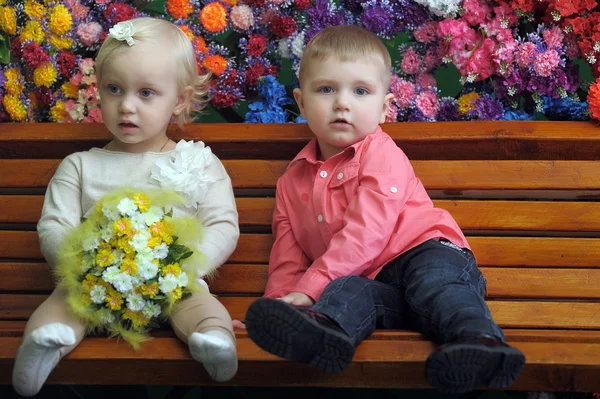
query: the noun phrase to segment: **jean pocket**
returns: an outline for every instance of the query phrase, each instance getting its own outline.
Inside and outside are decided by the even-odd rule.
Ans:
[[[472,256],[471,251],[467,250],[469,249],[462,248],[459,246],[446,239],[442,238],[438,240],[432,240],[436,245],[441,246],[452,251],[457,254],[461,255],[465,260],[469,260]]]

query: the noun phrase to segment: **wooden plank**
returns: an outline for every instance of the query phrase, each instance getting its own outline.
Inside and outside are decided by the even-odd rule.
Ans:
[[[506,201],[434,200],[434,205],[449,211],[463,230],[523,231],[584,232],[600,232],[600,202],[529,201]],[[0,195],[0,223],[38,223],[44,196],[36,195]],[[241,226],[261,227],[270,232],[273,210],[275,202],[274,198],[251,198],[237,197],[236,202]]]
[[[468,236],[467,238],[480,266],[507,267],[575,267],[598,268],[600,256],[600,240],[592,238],[515,237],[488,237]],[[28,231],[0,230],[0,259],[21,259],[25,260],[42,259],[36,232]],[[268,263],[270,251],[273,243],[273,237],[269,234],[241,234],[235,251],[228,261],[234,263]]]
[[[457,193],[467,190],[600,190],[600,176],[596,173],[600,166],[600,162],[588,161],[489,161],[473,160],[469,161],[412,161],[416,173],[428,190],[444,190]],[[257,189],[274,188],[278,177],[285,171],[289,161],[243,160],[225,160],[223,162],[231,178],[235,189]],[[45,187],[52,176],[60,161],[52,159],[29,160],[13,159],[0,159],[0,170],[4,171],[0,177],[0,187],[24,188],[29,187]]]
[[[439,122],[435,124],[413,123],[408,122],[383,124],[382,128],[397,142],[411,159],[519,159],[543,159],[552,160],[565,159],[596,160],[600,149],[600,143],[597,126],[591,122],[472,121],[468,122]],[[313,136],[304,124],[262,124],[258,125],[239,123],[215,124],[200,123],[188,125],[183,133],[173,126],[169,128],[169,134],[173,139],[204,140],[221,159],[248,158],[265,158],[265,154],[274,159],[291,159]],[[72,152],[86,150],[94,146],[101,147],[109,141],[111,136],[102,124],[30,124],[5,124],[0,135],[0,158],[62,158]]]
[[[493,298],[592,299],[600,299],[600,269],[516,268],[493,268],[481,267],[482,272],[487,279],[488,297]],[[218,276],[209,283],[212,292],[221,295],[246,294],[255,295],[263,295],[268,273],[268,266],[261,264],[234,264],[228,263],[220,266]],[[0,275],[4,276],[0,281],[0,291],[25,291],[35,293],[48,293],[54,289],[54,280],[49,266],[44,263],[30,263],[0,262]]]
[[[488,305],[496,322],[503,328],[575,329],[594,330],[600,330],[600,315],[598,314],[599,304],[595,302],[569,301],[519,301],[489,300]],[[4,304],[0,310],[0,320],[26,320],[31,314],[47,296],[38,295],[0,294],[0,302]],[[253,297],[223,297],[219,298],[231,314],[232,318],[243,320],[249,304],[257,298]]]

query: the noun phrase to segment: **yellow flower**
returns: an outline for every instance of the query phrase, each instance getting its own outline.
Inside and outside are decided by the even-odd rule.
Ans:
[[[140,212],[145,212],[149,209],[150,202],[149,198],[144,194],[140,193],[133,195],[133,199],[134,203],[139,207]]]
[[[16,95],[8,94],[4,96],[3,101],[4,108],[11,118],[11,120],[21,122],[19,121],[24,121],[27,115],[27,110],[22,101]]]
[[[182,271],[178,262],[173,264],[170,264],[162,268],[162,271],[163,275],[172,274],[177,277]]]
[[[143,328],[149,323],[150,319],[144,315],[141,311],[132,311],[129,309],[125,309],[123,312],[123,317],[121,317],[125,320],[131,320],[132,324],[133,324],[134,328]]]
[[[82,282],[83,287],[90,291],[92,287],[93,288],[94,285],[97,285],[98,278],[95,276],[89,273],[86,276],[85,280],[82,281]]]
[[[474,92],[470,92],[459,97],[457,101],[459,105],[458,109],[461,114],[467,114],[471,110],[476,109],[474,104],[480,97],[479,93]]]
[[[20,38],[21,44],[28,40],[31,40],[39,44],[43,42],[45,35],[42,26],[39,21],[35,20],[30,20],[26,22],[25,26],[21,29]]]
[[[128,255],[133,253],[135,251],[134,250],[129,243],[129,237],[125,236],[118,238],[115,247],[122,250],[123,251]]]
[[[96,257],[96,263],[99,267],[103,267],[104,268],[109,266],[113,263],[114,259],[114,256],[110,250],[101,250],[97,252]]]
[[[159,292],[159,286],[157,282],[153,282],[155,283],[147,284],[143,284],[140,288],[140,294],[144,296],[146,296],[150,298],[154,298]]]
[[[55,48],[61,50],[67,50],[71,48],[73,44],[73,40],[71,38],[52,35],[48,40],[49,43]]]
[[[122,297],[119,292],[113,289],[109,289],[106,296],[105,301],[107,305],[111,310],[115,311],[120,310],[123,303],[123,301]]]
[[[17,21],[16,20],[16,12],[14,8],[9,6],[0,7],[0,28],[6,33],[13,36],[16,32]]]
[[[113,231],[119,235],[120,236],[130,236],[132,233],[132,226],[131,221],[127,218],[121,218],[117,220],[116,220],[113,225]]]
[[[52,121],[57,122],[65,122],[67,118],[67,113],[65,107],[65,103],[61,100],[60,100],[56,102],[56,103],[50,110],[50,117]]]
[[[123,261],[123,262],[120,268],[121,272],[131,275],[133,275],[137,272],[138,268],[137,264],[135,263],[135,259],[128,257],[126,257]]]
[[[58,72],[51,62],[46,64],[36,67],[33,73],[33,79],[36,86],[40,87],[44,86],[50,88],[57,80]]]
[[[173,302],[178,300],[181,299],[182,295],[182,288],[178,286],[177,288],[176,288],[172,291],[169,294]]]
[[[24,6],[24,10],[25,14],[31,18],[40,19],[42,19],[43,16],[46,11],[44,6],[36,1],[32,0],[25,0]]]
[[[77,99],[79,95],[79,86],[73,84],[68,81],[61,86],[61,90],[65,97],[73,99]],[[98,210],[98,203],[96,209],[99,212],[103,211],[102,210],[102,204],[100,204],[100,208]]]
[[[72,25],[72,18],[67,7],[63,4],[58,3],[54,6],[49,13],[48,20],[49,18],[48,26],[51,32],[57,35],[63,35],[71,29]]]
[[[24,84],[24,80],[22,75],[17,68],[9,68],[4,71],[4,74],[6,79],[5,86],[6,93],[12,95],[18,95],[22,92]]]
[[[150,248],[154,248],[162,244],[162,238],[159,236],[153,236],[155,237],[151,237],[148,241],[148,247]]]

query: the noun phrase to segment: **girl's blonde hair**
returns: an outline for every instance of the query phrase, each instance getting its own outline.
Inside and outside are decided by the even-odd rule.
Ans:
[[[145,17],[130,20],[134,27],[134,33],[132,37],[134,41],[151,42],[167,41],[172,51],[171,57],[175,57],[175,61],[179,68],[177,79],[178,89],[182,90],[190,85],[193,89],[192,98],[181,112],[175,116],[175,120],[181,129],[185,124],[193,121],[191,114],[202,110],[208,101],[209,82],[211,78],[210,74],[199,75],[196,56],[193,45],[187,35],[175,25],[165,20]],[[98,82],[100,83],[104,65],[115,53],[126,50],[130,46],[124,41],[120,41],[108,35],[97,54],[95,67]]]
[[[299,72],[299,79],[301,83],[306,73],[307,65],[313,60],[323,60],[331,56],[336,58],[343,62],[361,59],[369,59],[375,57],[381,60],[385,73],[383,77],[385,87],[389,86],[391,75],[391,58],[388,50],[379,38],[373,33],[368,30],[358,26],[352,25],[339,25],[325,28],[310,40],[305,49],[302,55]]]

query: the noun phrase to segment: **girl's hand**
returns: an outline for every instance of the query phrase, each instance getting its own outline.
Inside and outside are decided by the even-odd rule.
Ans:
[[[307,295],[303,293],[299,292],[292,292],[284,297],[278,298],[281,300],[289,304],[296,306],[311,306],[315,303],[313,299]]]
[[[236,319],[234,319],[232,320],[234,329],[246,329],[246,328],[245,324],[241,321]]]

